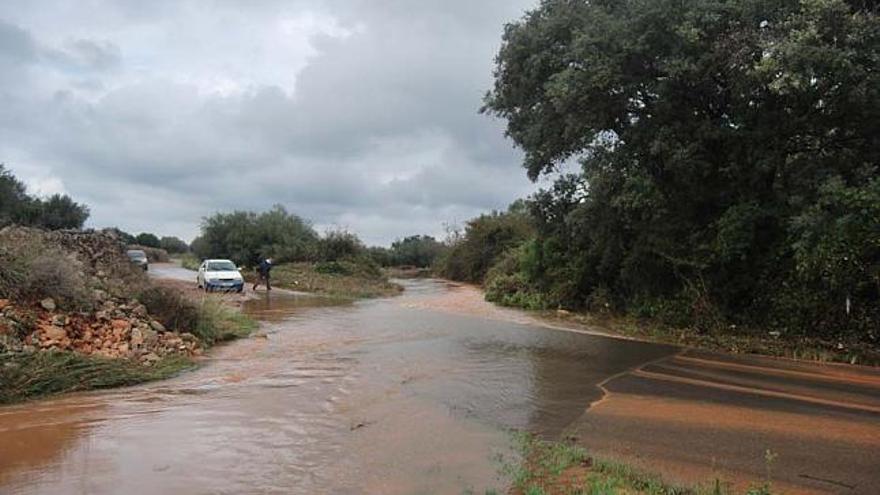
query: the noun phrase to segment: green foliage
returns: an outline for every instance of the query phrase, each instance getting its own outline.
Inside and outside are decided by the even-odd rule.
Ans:
[[[261,258],[271,257],[278,262],[313,259],[317,248],[318,236],[309,224],[298,216],[288,213],[281,205],[277,205],[270,210],[259,214],[253,212],[237,211],[229,214],[219,213],[204,219],[202,223],[201,235],[193,241],[192,248],[195,254],[202,259],[213,258],[227,258],[239,265],[256,265]]]
[[[533,235],[534,231],[529,216],[519,211],[512,210],[504,213],[496,212],[475,218],[468,222],[463,233],[452,236],[448,243],[447,248],[437,260],[436,267],[439,274],[453,280],[482,283],[489,269],[505,251],[517,246]]]
[[[225,305],[221,302],[214,299],[205,299],[198,306],[198,316],[196,324],[190,331],[206,345],[212,345],[219,342],[223,342],[245,337],[258,327],[257,322],[238,311]]]
[[[178,254],[187,253],[189,250],[189,245],[184,241],[176,237],[170,236],[164,236],[159,241],[159,247],[167,252],[171,254]]]
[[[574,443],[545,441],[527,433],[515,433],[514,440],[516,455],[514,461],[502,464],[501,472],[512,482],[512,493],[526,493],[611,495],[636,493],[650,495],[725,495],[733,493],[729,484],[717,479],[703,486],[681,486],[668,483],[658,476],[619,462],[594,458],[588,455],[587,451]],[[768,480],[747,492],[748,494],[771,495],[772,491]]]
[[[178,289],[156,286],[150,286],[139,294],[138,298],[147,309],[151,316],[161,323],[169,330],[192,333],[204,344],[208,346],[221,342],[246,336],[257,327],[256,321],[214,299],[206,299],[198,303],[194,302],[187,298]]]
[[[381,267],[402,267],[425,268],[431,267],[445,251],[446,246],[431,236],[425,235],[412,235],[393,242],[390,248],[380,247],[371,247],[366,249],[366,255]]]
[[[185,253],[180,259],[180,263],[182,268],[190,270],[197,271],[202,261],[192,253]]]
[[[530,277],[528,266],[532,261],[531,257],[534,250],[535,241],[531,240],[515,248],[509,249],[504,253],[500,257],[488,272],[485,279],[486,295],[486,300],[506,306],[519,307],[532,310],[540,310],[549,308],[551,303],[545,293],[537,289]]]
[[[421,268],[432,266],[444,250],[443,244],[437,241],[434,237],[425,235],[413,235],[394,241],[391,246],[391,259],[389,265],[384,266],[411,266]]]
[[[148,381],[167,378],[194,365],[190,360],[180,357],[166,357],[149,368],[134,361],[81,355],[76,353],[51,351],[30,353],[0,354],[0,404],[7,404],[59,393],[132,385]]]
[[[15,177],[0,163],[0,227],[12,224],[37,227],[52,230],[72,228],[81,228],[89,215],[89,210],[87,206],[76,203],[67,195],[56,194],[44,199],[39,198],[28,195],[24,184]]]
[[[304,262],[283,264],[274,268],[272,272],[272,282],[273,286],[343,298],[366,298],[392,296],[402,291],[401,287],[388,281],[377,264],[365,257],[344,260],[313,263]]]
[[[55,194],[44,200],[35,200],[36,218],[32,225],[38,227],[50,230],[67,229],[71,228],[76,229],[81,228],[89,216],[89,208],[73,201],[69,196],[65,195]]]
[[[48,245],[35,237],[14,239],[0,239],[0,298],[9,298],[15,300],[39,300],[47,297],[51,298],[62,308],[73,310],[88,310],[92,304],[88,277],[81,262],[74,256],[55,246]]]
[[[550,304],[574,308],[602,305],[711,330],[729,329],[731,324],[776,328],[788,334],[876,342],[880,310],[878,179],[880,152],[880,31],[876,10],[840,0],[763,3],[740,0],[573,2],[562,0],[544,0],[539,7],[505,29],[492,91],[487,95],[485,111],[507,119],[507,132],[524,151],[527,173],[533,180],[577,159],[581,172],[559,176],[554,186],[535,195],[527,204],[537,230],[530,254],[519,252],[515,268],[489,282],[500,298],[517,299],[521,293],[540,292]],[[482,266],[479,248],[452,246],[445,273],[467,280],[479,280]],[[494,240],[485,238],[478,244],[497,258]]]
[[[147,309],[150,315],[169,330],[181,332],[190,332],[199,325],[200,315],[198,306],[187,298],[178,290],[173,288],[150,285],[139,294],[137,298]]]
[[[159,238],[155,234],[149,233],[144,232],[139,234],[135,237],[135,243],[141,246],[153,248],[161,248],[161,243]]]
[[[343,259],[357,257],[365,253],[365,248],[357,236],[350,232],[343,230],[333,230],[325,233],[323,237],[318,240],[317,245],[317,260],[331,262]]]
[[[319,262],[315,264],[315,271],[319,273],[326,274],[347,275],[351,275],[353,272],[349,264],[336,261],[327,261],[325,262]]]
[[[367,248],[366,247],[365,255],[378,265],[384,267],[394,266],[394,257],[392,251],[388,248],[377,246],[372,246]]]

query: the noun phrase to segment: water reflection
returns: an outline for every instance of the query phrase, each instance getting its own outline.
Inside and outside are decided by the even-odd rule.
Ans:
[[[289,319],[295,316],[299,316],[305,309],[322,307],[349,306],[353,304],[352,300],[302,293],[296,293],[275,291],[262,293],[256,298],[246,301],[243,305],[243,311],[253,317],[260,320],[275,323]]]

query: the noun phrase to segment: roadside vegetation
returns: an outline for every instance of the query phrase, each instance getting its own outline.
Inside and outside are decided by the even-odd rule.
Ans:
[[[715,479],[698,486],[680,486],[667,483],[660,477],[618,462],[594,458],[582,447],[570,443],[545,441],[524,433],[515,434],[516,459],[507,462],[503,460],[501,471],[512,483],[510,493],[517,495],[567,495],[572,494],[595,495],[637,494],[652,495],[733,495],[737,492],[731,488],[730,483]],[[767,479],[755,482],[743,495],[772,495],[771,468],[774,457],[768,450],[765,460],[767,464]]]
[[[186,253],[176,258],[179,262],[182,268],[190,270],[197,271],[201,263],[201,261],[199,257],[192,253]]]
[[[213,258],[227,258],[244,268],[245,279],[252,284],[256,276],[255,268],[261,259],[272,258],[275,265],[271,272],[272,286],[280,288],[317,293],[334,297],[355,298],[384,297],[398,294],[401,290],[399,286],[390,282],[373,255],[376,249],[367,249],[357,236],[345,230],[332,230],[319,235],[306,220],[288,212],[280,205],[264,213],[247,212],[219,213],[203,220],[201,234],[192,244],[194,254],[182,258],[181,263],[185,268],[198,269],[199,260]]]
[[[413,235],[394,241],[389,248],[381,247],[372,247],[368,248],[368,254],[375,262],[383,267],[392,268],[429,269],[445,251],[446,247],[443,243],[428,235]]]
[[[194,358],[216,343],[245,336],[257,326],[254,321],[213,299],[192,302],[177,290],[154,286],[142,271],[135,269],[124,254],[124,242],[114,231],[93,232],[71,230],[55,231],[18,227],[0,229],[0,405],[58,393],[128,385],[167,377],[195,365]]]
[[[484,284],[488,300],[511,306],[622,316],[646,322],[671,339],[683,334],[688,342],[722,342],[721,347],[735,351],[744,337],[751,352],[791,345],[799,352],[854,362],[877,351],[880,340],[880,224],[880,79],[871,62],[878,57],[880,22],[869,3],[823,0],[757,6],[752,2],[703,0],[695,2],[546,2],[506,28],[497,62],[494,87],[486,98],[484,111],[507,120],[507,133],[525,153],[525,167],[529,178],[550,177],[556,182],[507,211],[478,217],[448,241],[448,253],[437,262],[438,274],[452,279]]]
[[[145,382],[169,378],[187,369],[195,367],[195,363],[192,359],[180,356],[163,358],[152,366],[146,367],[128,360],[84,355],[74,352],[50,351],[30,353],[0,353],[0,405],[9,404],[56,394],[133,385]]]
[[[354,261],[343,260],[312,263],[299,262],[281,265],[272,271],[272,285],[305,292],[312,292],[333,297],[352,298],[365,298],[386,297],[399,294],[402,290],[400,286],[389,281],[377,265],[367,261]]]
[[[170,353],[146,364],[132,356],[110,358],[98,355],[85,355],[79,352],[53,349],[42,351],[35,349],[24,350],[14,349],[5,340],[0,343],[0,404],[8,404],[55,394],[132,385],[171,377],[183,371],[198,367],[193,355]],[[216,344],[248,336],[258,325],[256,321],[214,299],[206,299],[199,302],[190,301],[173,288],[149,287],[141,295],[146,306],[172,331],[193,334],[200,343],[199,354]]]

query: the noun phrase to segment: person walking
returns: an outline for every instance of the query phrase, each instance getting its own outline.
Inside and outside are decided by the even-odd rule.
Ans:
[[[258,278],[257,282],[253,285],[253,290],[256,291],[257,287],[262,284],[266,285],[267,291],[271,291],[270,278],[270,272],[273,266],[271,258],[267,258],[262,260],[259,264],[257,268],[258,274]]]

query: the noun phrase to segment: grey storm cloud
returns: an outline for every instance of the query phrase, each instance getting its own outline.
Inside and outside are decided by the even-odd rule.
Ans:
[[[385,243],[410,233],[442,234],[443,224],[460,222],[485,211],[500,208],[535,189],[519,165],[522,157],[503,136],[503,124],[478,113],[484,92],[490,87],[492,66],[504,23],[519,18],[532,1],[338,1],[88,2],[88,9],[59,0],[34,2],[4,2],[0,7],[0,100],[0,159],[37,193],[65,192],[91,206],[93,227],[115,225],[132,232],[149,231],[191,239],[197,233],[201,216],[236,209],[264,210],[277,203],[323,227],[340,226],[354,230],[369,243]]]

